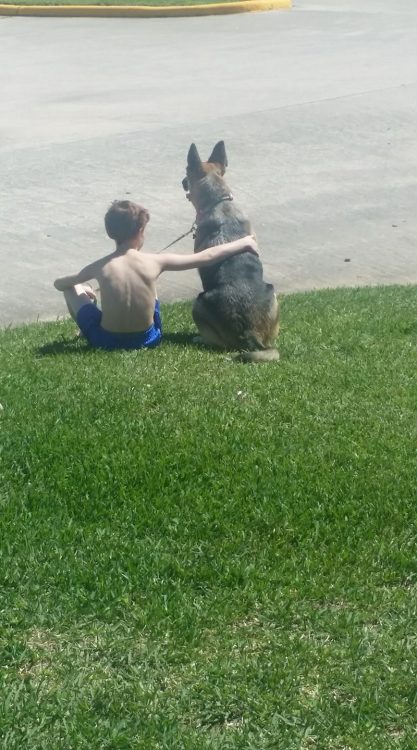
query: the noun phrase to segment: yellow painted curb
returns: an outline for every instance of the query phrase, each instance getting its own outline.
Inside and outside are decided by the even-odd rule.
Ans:
[[[225,2],[186,6],[134,6],[74,5],[70,6],[58,5],[0,5],[0,15],[79,17],[157,17],[192,16],[222,14],[227,14],[256,11],[265,11],[291,8],[293,0],[241,0],[237,2]]]

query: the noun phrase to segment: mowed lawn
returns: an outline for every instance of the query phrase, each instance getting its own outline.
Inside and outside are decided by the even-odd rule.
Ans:
[[[417,702],[417,287],[391,287],[294,295],[282,300],[281,363],[268,365],[240,365],[226,355],[203,350],[188,342],[193,328],[189,304],[163,307],[166,341],[157,351],[99,353],[73,339],[74,327],[69,321],[6,330],[0,334],[1,525],[0,558],[1,649],[0,744],[2,750],[392,750],[416,750]]]
[[[146,6],[170,6],[193,5],[211,4],[221,2],[233,2],[237,0],[1,0],[0,5],[47,6],[47,5],[84,6],[98,5],[123,6],[129,5]]]

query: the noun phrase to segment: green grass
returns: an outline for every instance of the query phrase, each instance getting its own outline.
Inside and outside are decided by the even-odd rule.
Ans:
[[[88,350],[83,342],[72,340],[74,326],[68,321],[7,330],[0,334],[0,425],[1,435],[0,530],[0,745],[3,750],[413,750],[417,742],[417,510],[417,288],[342,290],[286,297],[282,305],[281,363],[269,365],[244,365],[186,343],[192,324],[188,303],[163,308],[167,340],[155,351],[102,353]]]
[[[0,5],[22,5],[26,6],[37,5],[45,6],[50,5],[63,5],[67,6],[76,5],[107,5],[120,6],[124,5],[155,6],[164,6],[191,5],[210,4],[220,2],[233,2],[237,0],[1,0]]]

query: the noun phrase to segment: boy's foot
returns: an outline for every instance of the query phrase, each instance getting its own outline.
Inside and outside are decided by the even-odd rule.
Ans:
[[[83,285],[83,290],[84,292],[95,305],[97,305],[97,296],[93,289],[91,285],[87,283]],[[79,329],[78,330],[76,334],[76,338],[83,338],[84,336],[83,332]]]
[[[90,284],[84,284],[83,287],[84,291],[94,304],[97,304],[97,296],[92,287]]]

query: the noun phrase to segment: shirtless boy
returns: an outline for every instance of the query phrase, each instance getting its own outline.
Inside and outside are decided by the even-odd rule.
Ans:
[[[163,271],[177,271],[202,267],[217,263],[238,252],[247,251],[257,254],[256,240],[250,235],[236,241],[216,246],[192,255],[163,254],[159,255],[140,252],[144,242],[144,231],[150,217],[146,209],[130,201],[115,201],[105,215],[105,225],[108,236],[116,241],[116,248],[113,252],[83,268],[80,273],[56,279],[54,285],[56,289],[63,292],[70,313],[91,345],[102,349],[135,349],[157,346],[163,337],[155,282]],[[81,285],[92,279],[98,280],[101,296],[101,311],[97,307],[94,293],[91,288]]]

